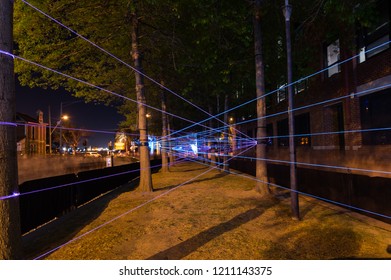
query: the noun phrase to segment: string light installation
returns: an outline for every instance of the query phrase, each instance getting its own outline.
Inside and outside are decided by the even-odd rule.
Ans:
[[[242,137],[231,133],[227,133],[225,138],[221,136],[230,125],[225,123],[217,117],[249,104],[258,99],[253,99],[235,107],[215,115],[210,114],[198,106],[194,104],[142,73],[141,74],[157,85],[174,94],[210,117],[199,122],[195,122],[171,113],[163,112],[164,113],[173,117],[178,118],[190,123],[191,125],[182,129],[173,132],[166,136],[171,141],[167,146],[161,148],[174,153],[177,157],[203,164],[204,161],[218,166],[212,167],[206,171],[145,203],[122,214],[86,233],[38,257],[42,258],[54,251],[99,229],[110,223],[114,222],[123,216],[136,210],[183,186],[187,183],[214,169],[218,169],[221,165],[226,164],[234,158],[239,158],[289,164],[289,161],[250,157],[242,155],[252,149],[259,139],[255,139],[238,130],[238,132]],[[1,53],[34,65],[95,88],[139,104],[137,101],[128,98],[92,84],[75,78],[26,59],[0,50]],[[389,88],[390,84],[335,98],[328,99],[320,102],[296,108],[295,111],[302,110],[348,98],[357,97],[374,90],[378,90]],[[210,154],[213,146],[213,152],[225,156],[232,155],[232,151],[225,146],[232,145],[227,137],[236,137],[237,145],[239,151],[229,159],[222,162],[214,161],[202,156]],[[375,172],[379,173],[390,174],[391,172],[378,170],[321,164],[317,164],[302,162],[296,162],[294,163],[314,167],[321,167],[342,170],[346,169],[367,172]],[[298,191],[299,194],[325,201],[385,218],[390,219],[390,216],[331,200],[321,197]],[[82,39],[87,41],[99,49],[124,64],[124,62],[113,55],[41,11],[26,1],[22,1],[26,4],[48,17]],[[310,136],[326,134],[353,133],[367,132],[378,130],[386,130],[390,128],[376,128],[374,129],[361,129],[346,131],[321,132],[304,134],[298,134],[293,136],[307,135]],[[212,128],[203,124],[212,119],[218,120],[224,126],[219,128]],[[0,197],[1,200],[11,199],[19,196],[32,194],[38,192],[27,192],[25,193],[16,193],[6,196]],[[208,131],[203,132],[185,132],[196,126],[200,126]],[[291,85],[299,82],[304,79],[322,73],[328,70],[327,68],[296,81],[291,84]],[[39,192],[47,191],[68,186],[68,183],[51,188],[39,190]],[[281,185],[268,182],[263,183],[287,190],[290,189]],[[230,171],[232,174],[258,180],[250,176]],[[286,111],[266,116],[265,118],[286,114]],[[276,139],[285,138],[290,135],[284,135],[280,136],[273,136],[269,138]],[[16,126],[16,124],[3,121],[0,125],[5,125]],[[236,125],[241,125],[257,119],[253,119],[237,123]],[[339,65],[358,57],[354,56],[339,63]],[[152,109],[162,112],[160,109],[144,104],[142,104]],[[90,181],[99,180],[107,177],[98,177]],[[263,96],[265,97],[278,91],[273,91]],[[138,71],[126,63],[125,64],[134,71]],[[93,131],[100,133],[108,133],[103,131]],[[181,135],[174,138],[173,135]]]

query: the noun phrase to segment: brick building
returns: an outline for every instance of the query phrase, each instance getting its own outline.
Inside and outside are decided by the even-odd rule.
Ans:
[[[326,69],[317,75],[297,81],[294,86],[295,142],[297,146],[297,162],[306,162],[343,165],[353,167],[390,170],[391,154],[391,59],[390,36],[390,5],[388,1],[380,0],[378,4],[379,17],[377,26],[371,30],[357,30],[354,43],[356,47],[352,51],[352,43],[343,38],[338,38],[331,42],[324,42],[319,48],[318,55],[320,64],[317,68]],[[287,92],[284,88],[272,95],[267,111],[267,122],[267,134],[273,140],[268,149],[268,158],[289,159],[288,142],[288,124],[287,107]],[[256,137],[256,126],[253,122],[240,125],[239,129],[251,137]]]
[[[28,115],[20,113],[16,113],[17,133],[17,146],[18,154],[25,155],[46,155],[46,140],[47,124],[43,120],[43,112],[38,110],[36,119]]]

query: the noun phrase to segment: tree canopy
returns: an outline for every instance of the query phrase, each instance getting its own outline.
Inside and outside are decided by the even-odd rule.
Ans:
[[[196,121],[208,118],[207,114],[201,112],[182,100],[187,99],[204,110],[215,114],[223,111],[224,97],[228,95],[230,107],[235,106],[255,97],[252,13],[252,1],[222,0],[146,0],[137,2],[140,25],[140,49],[142,53],[144,73],[153,78],[152,82],[146,78],[146,99],[149,106],[160,107],[161,88],[153,81],[160,82],[183,98],[167,93],[168,112]],[[23,62],[16,62],[16,71],[22,85],[55,89],[61,86],[87,102],[100,102],[115,105],[126,118],[123,126],[136,128],[136,104],[126,98],[136,100],[133,70],[123,64],[131,65],[131,32],[132,0],[98,0],[94,1],[78,0],[53,1],[49,0],[31,0],[30,3],[120,59],[122,63],[98,49],[21,1],[15,2],[14,30],[16,45],[16,54],[28,59],[126,97],[121,98],[49,71],[43,70]],[[374,17],[371,11],[373,1],[350,0],[300,1],[291,0],[293,8],[292,22],[293,29],[295,76],[300,77],[315,70],[315,53],[322,39],[334,37],[343,32],[345,36],[355,34],[350,29],[358,23],[367,27]],[[265,82],[267,91],[273,90],[286,81],[284,19],[281,8],[283,1],[262,1],[263,36],[265,68]],[[255,103],[235,111],[236,116],[252,114],[255,110]],[[181,127],[190,124],[174,117],[174,126]],[[154,121],[160,121],[160,113],[154,114]],[[155,125],[158,131],[160,126]]]

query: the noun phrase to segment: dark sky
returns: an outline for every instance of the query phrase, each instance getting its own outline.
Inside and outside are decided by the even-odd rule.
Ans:
[[[37,88],[31,89],[27,87],[21,87],[17,84],[16,89],[16,111],[22,113],[35,117],[37,110],[42,110],[44,114],[44,121],[48,123],[48,117],[49,105],[51,113],[52,126],[55,126],[56,122],[59,118],[60,114],[60,103],[63,102],[63,114],[69,115],[72,125],[76,128],[114,132],[118,129],[118,123],[124,118],[117,113],[115,108],[108,107],[100,104],[95,105],[91,103],[85,103],[84,101],[73,103],[72,102],[80,100],[71,96],[71,94],[63,90],[54,91],[41,89]],[[92,133],[89,137],[89,141],[88,145],[103,147],[107,147],[108,141],[114,141],[115,133]]]

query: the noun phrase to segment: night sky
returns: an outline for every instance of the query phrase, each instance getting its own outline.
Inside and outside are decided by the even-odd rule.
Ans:
[[[71,94],[63,90],[53,91],[36,88],[32,89],[16,85],[16,111],[22,113],[35,117],[38,109],[44,112],[44,121],[48,124],[48,115],[49,105],[51,112],[52,126],[55,126],[56,122],[59,118],[60,114],[60,103],[63,102],[63,113],[70,116],[72,125],[76,128],[92,130],[107,131],[116,132],[119,122],[124,119],[116,111],[116,109],[99,104],[95,105],[91,103],[80,102],[72,103],[74,101],[82,100],[71,96]],[[92,133],[88,139],[88,146],[107,147],[108,142],[114,140],[115,133]]]

